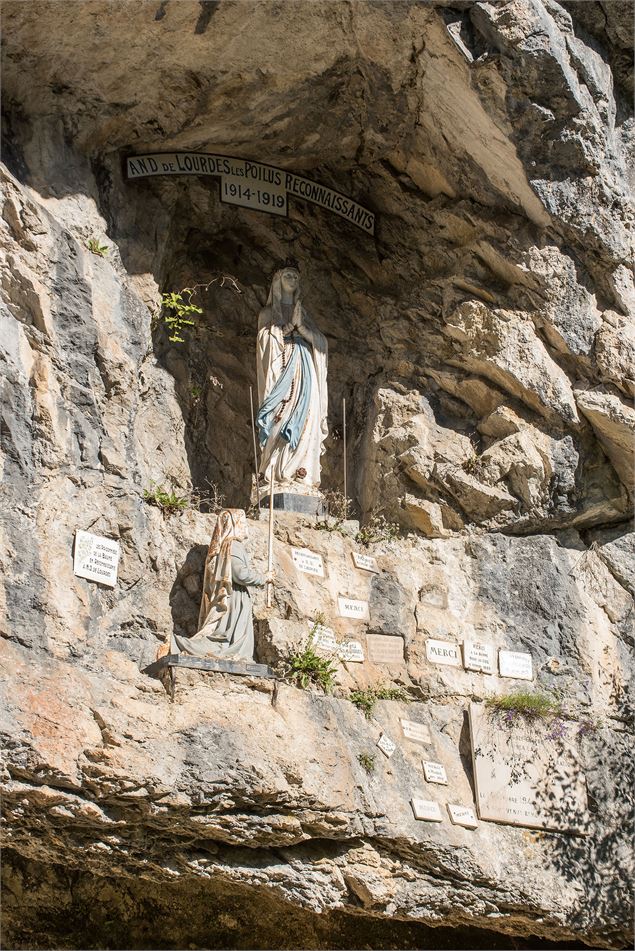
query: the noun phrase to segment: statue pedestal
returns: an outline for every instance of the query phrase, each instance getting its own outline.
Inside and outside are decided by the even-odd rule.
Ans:
[[[229,661],[208,657],[201,658],[182,654],[168,654],[146,667],[143,672],[151,676],[157,676],[167,668],[185,668],[263,678],[274,679],[274,673],[267,665],[250,662]]]
[[[324,515],[326,511],[323,499],[320,495],[295,493],[286,491],[278,492],[274,491],[273,502],[273,510],[290,512],[307,515],[318,516]],[[261,512],[267,512],[269,505],[269,495],[267,494],[260,499]]]

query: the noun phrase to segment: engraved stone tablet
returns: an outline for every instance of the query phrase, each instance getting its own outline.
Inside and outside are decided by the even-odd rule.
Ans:
[[[412,798],[411,805],[416,820],[439,822],[443,821],[443,817],[438,803],[433,801]]]
[[[488,674],[492,674],[496,673],[494,648],[490,645],[484,644],[479,642],[463,641],[463,657],[464,667],[469,670],[477,671]]]
[[[430,639],[426,640],[426,656],[429,661],[438,664],[444,664],[458,667],[462,666],[461,661],[459,645],[452,642]]]
[[[447,775],[444,766],[440,763],[429,761],[422,761],[423,769],[426,782],[448,785]]]
[[[467,828],[473,829],[478,827],[478,822],[472,808],[470,807],[448,803],[447,808],[452,824],[463,826]]]
[[[481,819],[534,828],[548,829],[586,834],[588,821],[585,779],[580,768],[578,748],[573,737],[551,738],[548,724],[535,721],[528,725],[518,716],[509,726],[493,711],[483,705],[471,703],[470,708],[470,729],[478,814]]]
[[[74,575],[98,582],[111,587],[116,586],[120,547],[119,543],[110,539],[84,531],[78,530],[75,534],[74,557]]]
[[[405,719],[400,719],[404,736],[407,739],[424,744],[431,744],[432,740],[429,728],[426,725]]]
[[[368,602],[364,601],[347,598],[340,596],[338,598],[338,606],[340,617],[353,618],[359,620],[369,620],[369,611]]]
[[[352,555],[355,566],[362,570],[375,573],[380,573],[376,559],[372,556],[356,552],[353,552]]]
[[[372,662],[399,665],[404,664],[403,641],[401,637],[389,635],[368,635],[368,643],[369,657]]]
[[[532,656],[528,653],[500,650],[498,655],[499,663],[499,673],[503,677],[526,680],[533,680]]]
[[[359,641],[352,640],[348,640],[338,644],[338,655],[342,661],[351,662],[363,662],[365,659],[363,648]]]
[[[376,745],[388,759],[390,758],[397,748],[395,743],[387,735],[382,733]]]
[[[321,577],[324,577],[324,570],[322,556],[305,549],[292,548],[292,558],[296,568],[302,572]]]
[[[311,637],[311,643],[313,647],[320,650],[330,652],[336,652],[338,649],[338,645],[334,631],[327,627],[320,624],[316,625],[312,622],[308,622],[309,628],[313,633]]]

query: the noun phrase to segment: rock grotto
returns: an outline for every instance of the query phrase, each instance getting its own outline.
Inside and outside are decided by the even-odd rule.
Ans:
[[[0,354],[2,653],[3,944],[9,948],[620,948],[632,941],[632,731],[634,410],[633,5],[625,0],[473,0],[296,2],[292,0],[83,0],[74,3],[4,0]],[[147,673],[170,636],[196,633],[205,555],[221,503],[249,510],[249,555],[260,572],[267,564],[268,518],[255,509],[250,387],[256,388],[256,332],[273,273],[290,255],[299,261],[304,304],[328,341],[328,421],[321,489],[333,501],[347,469],[351,518],[275,512],[273,604],[254,594],[255,657],[274,677],[175,667]],[[569,826],[491,818],[477,795],[470,708],[512,734],[518,718],[551,757],[547,788],[562,789],[559,765],[572,756],[585,807]],[[160,153],[232,156],[316,183],[365,208],[375,233],[294,192],[284,216],[220,200],[218,175],[125,175],[128,157]],[[317,622],[362,646],[364,661],[333,660],[330,690],[287,673]],[[73,545],[78,530],[118,543],[118,581],[111,587],[74,574]],[[531,682],[468,666],[466,645],[530,657]],[[499,706],[524,690],[555,705],[546,721]],[[199,308],[175,336],[164,301],[171,293]],[[293,548],[321,555],[322,576],[299,571]],[[366,604],[362,621],[342,616],[341,597]],[[449,821],[448,803],[477,814],[469,826]],[[377,571],[357,568],[354,553],[373,558]],[[376,746],[383,735],[396,746],[390,757]],[[422,758],[446,776],[430,782]],[[442,820],[416,818],[427,807]]]

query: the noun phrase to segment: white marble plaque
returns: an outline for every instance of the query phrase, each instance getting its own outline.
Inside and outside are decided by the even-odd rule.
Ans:
[[[403,640],[400,636],[384,635],[368,635],[368,642],[369,658],[374,663],[400,665],[404,665],[404,649]]]
[[[111,587],[115,587],[117,580],[117,575],[120,552],[120,545],[116,541],[81,530],[77,530],[75,534],[74,555],[74,575],[98,582]]]
[[[429,728],[428,726],[417,722],[406,719],[400,719],[404,737],[407,739],[424,744],[431,744],[432,740]]]
[[[362,570],[374,573],[380,573],[376,559],[372,556],[356,552],[353,552],[352,555],[355,566]]]
[[[338,655],[342,661],[349,662],[363,662],[365,657],[362,645],[359,641],[352,640],[348,640],[338,644]]]
[[[312,622],[308,622],[310,630],[312,631],[311,642],[314,648],[324,651],[334,653],[338,651],[338,645],[334,630],[320,624],[316,625]]]
[[[321,577],[324,577],[324,570],[322,556],[307,549],[292,548],[292,559],[297,569],[305,573]]]
[[[490,645],[472,641],[463,641],[463,659],[464,667],[468,670],[477,671],[488,674],[496,674],[495,655],[494,648]]]
[[[441,764],[436,762],[423,760],[422,763],[426,782],[447,785],[448,783],[447,775],[444,766]]]
[[[472,807],[448,803],[447,807],[450,818],[453,824],[462,826],[467,828],[474,829],[478,827],[478,821]]]
[[[369,609],[368,602],[339,596],[338,603],[339,615],[342,617],[351,618],[359,620],[369,620]]]
[[[500,650],[498,655],[500,676],[508,678],[527,680],[533,680],[533,676],[532,655],[529,653]]]
[[[477,809],[480,819],[528,827],[586,834],[588,821],[585,779],[580,767],[578,747],[571,736],[558,739],[549,736],[550,726],[539,721],[526,724],[518,716],[512,725],[506,725],[496,713],[483,705],[470,703],[470,728],[473,764],[477,798]]]
[[[426,654],[427,660],[436,664],[444,664],[458,667],[462,666],[459,645],[451,642],[431,639],[426,639]]]
[[[438,802],[412,798],[411,803],[415,819],[420,820],[438,822],[442,822],[443,818]]]
[[[376,745],[388,759],[390,758],[396,750],[397,746],[386,734],[382,733]]]

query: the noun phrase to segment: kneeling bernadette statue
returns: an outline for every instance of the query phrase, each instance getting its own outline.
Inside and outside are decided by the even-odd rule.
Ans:
[[[252,570],[243,542],[248,536],[248,526],[245,512],[240,509],[225,509],[219,514],[206,558],[203,590],[197,634],[188,637],[172,634],[171,652],[234,661],[253,661],[254,639],[251,597],[249,587],[263,587],[268,579]]]

